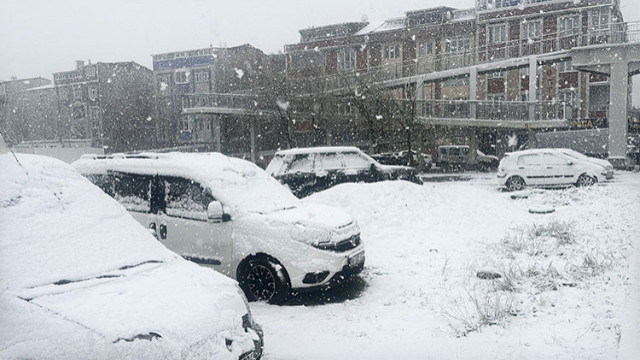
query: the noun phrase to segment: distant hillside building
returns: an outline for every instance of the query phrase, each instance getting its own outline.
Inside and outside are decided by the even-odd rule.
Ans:
[[[147,149],[154,146],[155,128],[153,114],[153,74],[151,70],[134,62],[104,63],[86,64],[82,61],[76,61],[76,70],[54,73],[54,83],[60,117],[59,130],[61,139],[90,139],[92,146],[105,147],[106,152],[117,152]]]

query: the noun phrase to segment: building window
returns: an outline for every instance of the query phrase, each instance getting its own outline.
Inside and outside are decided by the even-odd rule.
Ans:
[[[314,67],[324,66],[325,62],[325,55],[323,52],[312,50],[314,51],[309,51],[294,53],[290,54],[290,68],[295,69],[311,68]]]
[[[82,100],[82,88],[78,86],[77,87],[73,87],[73,99],[76,100]]]
[[[501,70],[497,71],[496,71],[488,73],[487,76],[488,79],[505,79],[505,72]]]
[[[352,115],[353,113],[353,108],[350,102],[346,103],[340,104],[338,106],[338,111],[340,115]]]
[[[560,61],[557,65],[558,71],[560,73],[574,72],[575,71],[572,67],[572,62],[569,58],[569,60],[561,62]]]
[[[79,120],[80,119],[84,119],[85,117],[85,106],[83,105],[76,105],[78,106],[74,106],[72,110],[73,119]]]
[[[522,29],[522,39],[527,39],[536,40],[542,38],[542,20],[533,20],[531,21],[523,22]]]
[[[338,61],[342,70],[352,70],[356,68],[356,64],[357,56],[356,50],[352,48],[345,48],[340,51]]]
[[[590,31],[594,32],[598,32],[605,31],[609,29],[610,19],[610,10],[607,8],[602,8],[598,9],[591,10],[590,17]]]
[[[576,91],[572,90],[568,91],[562,91],[558,93],[558,101],[563,105],[569,106],[573,108],[575,108],[577,104],[577,95]]]
[[[558,33],[560,37],[572,36],[580,33],[581,26],[579,20],[579,16],[567,16],[563,17],[560,17],[558,21]]]
[[[89,110],[89,118],[92,119],[99,119],[100,117],[100,108],[98,107],[90,107]]]
[[[175,80],[176,84],[183,84],[188,82],[188,72],[184,71],[176,71],[175,74]]]
[[[179,121],[179,131],[190,131],[190,127],[189,124],[190,122],[188,117],[182,117]]]
[[[90,86],[88,90],[88,94],[90,99],[92,100],[96,100],[97,98],[98,91],[97,87],[93,86]]]
[[[419,56],[428,56],[433,54],[433,43],[430,39],[426,41],[420,42],[418,45],[418,52]]]
[[[86,73],[86,77],[89,78],[95,78],[96,74],[96,70],[95,67],[86,67],[85,69]]]
[[[208,82],[209,80],[209,72],[207,71],[197,71],[194,76],[195,78],[195,82],[198,83]]]
[[[505,43],[507,38],[507,28],[506,24],[494,24],[492,25],[488,25],[488,43],[491,44],[501,43]]]
[[[183,109],[191,107],[190,106],[190,101],[189,97],[185,96],[183,96],[181,97],[181,101],[182,107]]]
[[[465,36],[460,36],[452,38],[445,40],[445,48],[444,52],[448,55],[459,54],[464,54],[470,52],[470,38]]]
[[[399,45],[395,44],[394,45],[386,46],[384,55],[385,59],[396,59],[400,58],[400,50]]]

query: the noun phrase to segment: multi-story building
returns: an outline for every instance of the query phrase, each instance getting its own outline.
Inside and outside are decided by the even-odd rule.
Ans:
[[[60,137],[66,139],[90,139],[93,147],[104,147],[107,152],[116,152],[147,149],[153,146],[154,135],[155,131],[153,113],[153,75],[151,70],[134,62],[105,63],[101,62],[93,64],[76,61],[76,70],[54,73],[54,83],[60,119],[59,126]]]
[[[27,79],[14,79],[10,81],[0,82],[0,129],[8,143],[13,144],[42,137],[48,139],[55,138],[56,134],[51,125],[57,121],[57,110],[55,106],[53,87],[50,80],[39,77]]]
[[[623,21],[618,0],[477,0],[477,16],[478,63],[482,63],[552,53],[582,46],[607,43],[616,32],[614,28]],[[572,67],[570,58],[555,62],[550,61],[541,65],[538,72],[536,100],[548,101],[555,100],[568,104],[573,111],[567,117],[581,120],[574,126],[584,126],[588,123],[606,127],[606,111],[609,100],[609,86],[607,77],[578,71]],[[484,87],[478,90],[488,99],[515,101],[529,101],[529,77],[526,69],[517,69],[487,75],[480,75]]]
[[[226,48],[207,48],[152,55],[156,99],[155,104],[156,131],[159,147],[168,147],[189,144],[201,144],[211,149],[220,150],[223,142],[232,140],[235,136],[222,136],[230,131],[233,126],[224,126],[226,117],[224,115],[207,112],[185,114],[182,109],[212,107],[209,96],[187,96],[189,95],[231,93],[242,94],[260,86],[263,66],[267,66],[266,62],[267,56],[260,50],[248,44],[242,46]]]
[[[580,72],[572,66],[569,50],[575,47],[619,41],[624,32],[618,0],[477,0],[475,9],[460,10],[444,7],[407,12],[403,18],[392,19],[379,23],[345,23],[300,30],[300,43],[285,46],[288,77],[300,82],[322,77],[336,89],[361,90],[364,84],[379,84],[388,99],[405,101],[415,99],[425,104],[417,108],[423,115],[445,110],[447,119],[462,114],[471,118],[480,115],[500,120],[507,116],[532,121],[537,115],[547,120],[566,119],[573,121],[564,123],[576,128],[607,126],[609,95],[608,77],[598,72]],[[469,142],[489,153],[503,153],[515,132],[519,143],[531,138],[532,130],[521,124],[505,125],[497,120],[493,128],[486,122],[460,121],[435,121],[423,128],[417,142],[423,142],[425,138],[437,139],[428,144],[432,149],[440,142]],[[347,112],[355,134],[362,126],[362,112]],[[541,122],[536,131],[554,128],[559,122],[549,121],[549,127]],[[397,139],[387,139],[388,147],[396,147]],[[507,101],[514,105],[501,105]]]

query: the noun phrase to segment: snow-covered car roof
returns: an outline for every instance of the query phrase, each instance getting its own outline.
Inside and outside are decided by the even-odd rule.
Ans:
[[[334,147],[318,147],[300,148],[296,148],[285,150],[280,150],[276,152],[276,155],[288,155],[309,154],[313,153],[315,154],[345,152],[354,152],[363,153],[359,148],[350,146],[336,146]]]
[[[217,153],[147,153],[136,155],[86,156],[72,164],[81,174],[106,174],[110,171],[119,171],[137,174],[170,176],[183,177],[192,179],[210,188],[214,197],[225,205],[225,210],[232,213],[251,212],[265,213],[298,205],[299,201],[289,190],[253,163],[240,159],[230,157]]]
[[[199,351],[214,358],[236,359],[253,347],[252,335],[243,331],[241,318],[248,312],[234,281],[220,274],[187,261],[165,248],[120,205],[68,165],[52,158],[19,154],[15,156],[2,154],[0,160],[0,276],[0,310],[4,319],[0,322],[0,357],[5,358],[185,358]],[[235,340],[230,352],[225,343],[227,339]]]

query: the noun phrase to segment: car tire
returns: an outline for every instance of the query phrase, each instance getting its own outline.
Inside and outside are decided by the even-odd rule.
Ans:
[[[525,182],[523,178],[519,176],[511,176],[505,183],[507,190],[512,191],[519,191],[524,189],[525,187]]]
[[[264,257],[257,257],[247,261],[238,278],[241,287],[245,293],[249,301],[265,301],[271,304],[281,304],[288,296],[291,288],[288,276],[281,265]]]
[[[581,187],[591,186],[595,184],[597,181],[595,178],[586,174],[583,174],[578,177],[577,183],[576,181],[576,186]]]

